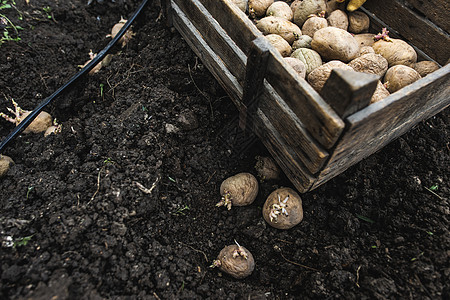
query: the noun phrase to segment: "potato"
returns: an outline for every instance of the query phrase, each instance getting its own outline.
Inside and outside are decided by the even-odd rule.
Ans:
[[[412,46],[400,39],[391,39],[391,41],[379,40],[375,42],[372,46],[376,53],[381,55],[386,58],[389,64],[389,68],[395,65],[401,65],[412,66],[416,63],[417,59],[417,54]]]
[[[260,20],[256,22],[256,26],[264,35],[273,34],[277,34],[284,38],[291,45],[298,37],[302,35],[301,31],[299,27],[293,23],[285,19],[279,17],[269,16],[270,17],[265,17]]]
[[[347,31],[349,23],[347,14],[344,11],[340,10],[335,10],[327,17],[327,21],[329,26],[336,27]]]
[[[291,22],[293,18],[293,14],[292,10],[289,5],[285,2],[281,1],[277,1],[270,5],[266,12],[266,16],[271,16],[280,17],[285,19]]]
[[[378,81],[376,89],[373,94],[370,101],[370,104],[380,101],[390,95],[390,93],[389,92],[381,82],[382,81]]]
[[[295,10],[294,15],[294,23],[301,27],[307,19],[309,15],[318,13],[326,10],[326,1],[324,0],[302,0],[298,5]]]
[[[301,35],[298,39],[293,42],[292,46],[292,50],[295,50],[301,48],[307,48],[311,49],[311,45],[312,37],[308,35]]]
[[[349,32],[357,34],[359,33],[366,32],[368,31],[370,23],[370,20],[368,16],[364,13],[359,11],[355,11],[348,14],[349,23],[348,30]]]
[[[279,35],[275,34],[270,34],[265,36],[274,47],[278,50],[283,57],[290,56],[292,49],[288,42]]]
[[[230,177],[229,177],[223,181],[220,187],[220,194],[222,198],[220,202],[215,205],[219,207],[224,206],[230,210],[232,205],[235,206],[243,206],[251,204],[255,200],[258,193],[258,188],[259,188],[257,179],[253,175],[249,173],[239,173],[235,175]]]
[[[305,79],[306,75],[306,65],[299,59],[292,57],[285,57],[284,60],[286,62],[293,68],[302,79]]]
[[[302,200],[296,192],[290,188],[280,188],[271,193],[264,204],[262,211],[264,220],[273,227],[279,229],[289,229],[300,223],[303,219],[303,215]]]
[[[268,180],[276,180],[280,178],[280,169],[272,158],[270,157],[257,156],[256,159],[255,169],[261,181]],[[285,58],[285,62],[287,60],[295,60],[297,59],[291,58]],[[303,63],[298,60],[297,61],[301,64],[303,64]],[[304,70],[305,69],[304,65],[303,66]]]
[[[374,41],[375,34],[369,33],[365,33],[361,34],[358,34],[354,35],[354,37],[357,41],[360,46],[360,47],[367,46],[371,46],[374,44],[375,40]]]
[[[421,76],[422,77],[424,77],[429,74],[439,69],[440,68],[438,64],[436,62],[432,61],[422,61],[415,63],[413,67]]]
[[[38,133],[45,132],[48,127],[52,126],[53,122],[52,116],[48,113],[44,111],[41,111],[29,125],[25,128],[23,132],[24,134],[29,133]],[[0,113],[0,117],[18,126],[32,111],[24,110],[12,99],[11,100],[13,105],[15,109],[13,110],[8,108],[9,111],[14,114],[14,117],[10,117],[4,113]]]
[[[269,6],[274,3],[274,0],[248,0],[248,4],[249,14],[251,18],[260,17],[264,16]]]
[[[316,51],[321,55],[323,59],[328,60],[340,60],[344,62],[348,62],[355,58],[359,56],[359,47],[358,43],[354,37],[349,33],[339,28],[333,27],[327,27],[319,30],[315,32],[311,45],[312,49]]]
[[[108,34],[107,37],[109,37],[114,38],[119,32],[126,23],[127,21],[128,20],[121,18],[118,23],[117,23],[113,26],[111,30],[111,34]],[[122,48],[125,47],[132,38],[134,36],[134,32],[130,29],[128,29],[122,36],[119,41],[120,45],[121,43]]]
[[[412,68],[404,65],[396,65],[389,68],[386,73],[384,79],[384,83],[389,92],[393,93],[410,84],[420,79],[421,77],[419,73]]]
[[[248,7],[248,0],[232,0],[233,3],[236,4],[241,11],[246,12]]]
[[[324,18],[316,16],[312,16],[305,21],[301,29],[303,35],[307,35],[311,37],[313,37],[314,33],[318,30],[324,28],[328,26],[327,20]]]
[[[323,87],[330,76],[331,74],[332,69],[337,69],[335,68],[354,71],[351,67],[346,64],[342,62],[337,60],[333,60],[320,66],[307,75],[307,80],[310,84],[316,91],[320,93]]]
[[[364,46],[360,48],[360,56],[371,53],[375,53],[374,49],[370,46]]]
[[[14,161],[8,156],[0,154],[0,178],[4,177],[10,168],[14,163]]]
[[[336,10],[340,10],[344,11],[345,9],[345,3],[341,2],[343,1],[332,0],[328,0],[327,3],[326,14],[329,15],[334,11]]]
[[[305,65],[306,67],[306,75],[307,75],[312,71],[318,67],[322,65],[322,60],[319,54],[315,51],[311,49],[305,48],[301,48],[296,50],[291,54],[291,57],[301,60]]]
[[[385,74],[388,68],[388,63],[386,59],[382,56],[378,54],[373,53],[369,53],[361,56],[351,61],[348,65],[354,69],[355,71],[360,72],[368,73],[377,75],[381,77]]]
[[[250,275],[253,271],[255,267],[255,262],[252,254],[244,247],[236,243],[236,245],[230,245],[223,248],[220,252],[216,260],[214,260],[213,265],[215,267],[237,279],[241,279],[246,277]]]
[[[303,0],[297,0],[293,1],[290,5],[291,11],[292,9],[293,14],[295,14],[295,11],[299,5],[300,5]]]

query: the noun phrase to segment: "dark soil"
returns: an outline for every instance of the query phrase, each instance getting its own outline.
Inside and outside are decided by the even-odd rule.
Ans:
[[[110,65],[79,82],[47,109],[62,125],[62,133],[44,138],[42,134],[22,134],[3,152],[16,162],[0,182],[1,299],[286,299],[336,299],[434,299],[450,297],[449,171],[449,110],[419,124],[407,134],[314,191],[303,195],[304,219],[297,227],[284,231],[269,227],[262,218],[261,208],[267,195],[277,187],[293,185],[285,179],[261,183],[257,200],[250,206],[227,209],[214,207],[220,198],[219,187],[222,180],[241,171],[254,173],[255,155],[269,155],[259,141],[242,154],[235,151],[222,136],[237,113],[226,94],[177,32],[158,17],[160,8],[151,4],[134,26],[135,35],[128,45],[116,53]],[[8,97],[14,98],[24,109],[32,109],[71,78],[88,58],[89,49],[99,52],[110,41],[106,36],[121,16],[130,16],[139,4],[138,0],[95,1],[89,6],[86,0],[49,1],[45,0],[16,0],[17,9],[0,10],[22,28],[19,42],[7,42],[0,46],[0,112],[12,106]],[[234,244],[234,239],[251,251],[257,265],[251,276],[238,280],[209,267],[224,246]],[[13,125],[1,119],[0,134],[3,138],[13,129]]]

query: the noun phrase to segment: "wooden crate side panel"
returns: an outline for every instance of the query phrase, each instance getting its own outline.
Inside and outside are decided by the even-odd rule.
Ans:
[[[430,21],[418,15],[397,0],[369,0],[364,5],[364,7],[385,23],[398,32],[404,38],[423,51],[432,58],[442,65],[446,63],[450,56],[450,38],[449,34],[437,27]],[[450,18],[448,11],[442,12],[448,18]]]
[[[261,33],[247,16],[229,0],[199,0],[206,8],[213,17],[221,25],[231,38],[246,55],[251,46],[251,42],[256,38],[263,35]]]
[[[312,175],[309,172],[300,162],[295,152],[285,142],[283,138],[279,135],[278,131],[274,128],[269,120],[263,112],[259,108],[256,113],[256,119],[253,123],[253,131],[258,135],[265,146],[284,172],[300,193],[304,193],[310,189],[316,178]]]
[[[174,1],[196,28],[203,38],[213,50],[222,60],[232,74],[241,82],[244,80],[245,73],[246,55],[237,46],[224,30],[217,22],[200,2],[196,0],[174,0]]]
[[[303,79],[298,76],[293,69],[286,64],[279,53],[274,53],[269,60],[266,79],[297,116],[314,138],[326,149],[330,149],[336,142],[343,130],[345,125],[343,121],[334,111],[328,103]]]
[[[226,66],[213,50],[210,48],[196,28],[174,1],[171,1],[171,9],[173,10],[172,17],[173,24],[196,54],[197,56],[201,58],[203,62],[216,79],[226,91],[236,106],[241,109],[241,100],[243,92],[241,86],[235,77],[228,70]]]
[[[304,126],[292,111],[275,91],[267,81],[264,82],[264,92],[260,98],[258,106],[275,129],[285,141],[286,145],[290,147],[296,154],[309,171],[313,174],[318,173],[323,166],[329,155],[320,145],[320,144],[313,139]]]
[[[313,189],[344,171],[351,166],[372,154],[406,132],[417,123],[434,115],[450,105],[450,64],[408,86],[382,100],[347,118],[348,127],[342,138],[338,143],[327,165],[321,173],[313,186]]]
[[[405,0],[412,6],[423,14],[435,24],[440,27],[448,33],[450,32],[450,18],[449,14],[450,10],[450,2],[447,0]]]

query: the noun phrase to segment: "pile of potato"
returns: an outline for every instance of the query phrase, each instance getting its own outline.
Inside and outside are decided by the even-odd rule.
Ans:
[[[430,61],[417,62],[417,54],[412,46],[402,40],[390,38],[385,30],[377,35],[369,32],[370,19],[364,12],[356,10],[355,3],[360,1],[326,0],[303,0],[285,1],[263,0],[231,0],[255,22],[257,28],[265,35],[268,40],[280,53],[286,62],[319,93],[330,75],[332,69],[338,68],[374,74],[379,76],[380,80],[371,101],[373,103],[381,100],[390,94],[408,85],[439,68],[437,63]]]

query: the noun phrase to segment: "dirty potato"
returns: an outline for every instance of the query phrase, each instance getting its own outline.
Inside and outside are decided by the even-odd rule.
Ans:
[[[347,31],[348,29],[349,22],[347,14],[344,11],[340,10],[336,10],[332,12],[331,12],[327,18],[328,25],[330,26],[339,28]]]
[[[268,40],[270,44],[276,48],[280,54],[284,57],[290,56],[292,49],[288,42],[279,35],[275,34],[270,34],[265,36]]]
[[[369,28],[370,22],[370,20],[368,16],[364,13],[359,11],[355,11],[348,14],[348,18],[349,22],[348,31],[352,33],[359,34],[357,33],[367,32]]]
[[[389,68],[386,73],[384,79],[384,83],[389,92],[393,93],[410,84],[420,79],[421,77],[419,73],[412,68],[404,65],[396,65]]]
[[[298,37],[302,35],[302,33],[299,27],[293,23],[285,19],[279,17],[269,16],[270,17],[265,17],[260,20],[256,22],[256,26],[264,35],[273,34],[277,34],[284,38],[291,45]]]
[[[289,5],[285,2],[281,1],[277,1],[270,5],[266,12],[266,16],[271,16],[280,17],[285,19],[289,21],[293,21],[293,14],[292,10]]]
[[[318,92],[320,93],[323,87],[330,76],[333,69],[341,69],[354,71],[351,67],[341,61],[333,60],[320,66],[307,75],[307,79],[308,83]]]
[[[316,16],[312,16],[305,21],[301,29],[303,35],[307,35],[311,37],[313,37],[314,33],[318,30],[324,28],[328,26],[327,20],[324,18]]]
[[[417,54],[413,47],[406,42],[400,39],[391,39],[391,41],[379,40],[375,42],[372,46],[375,52],[376,53],[381,55],[386,58],[389,64],[389,67],[396,65],[401,65],[412,66],[416,63],[417,59]]]
[[[320,55],[315,51],[311,49],[305,48],[300,48],[296,50],[291,54],[291,57],[301,60],[304,63],[306,67],[306,75],[307,75],[312,71],[318,67],[322,65],[322,60]]]
[[[288,65],[292,67],[297,74],[303,79],[305,79],[306,75],[306,65],[300,60],[296,58],[292,57],[286,57],[285,56],[284,61],[288,63]]]
[[[248,4],[249,14],[251,18],[260,17],[264,16],[269,6],[274,3],[274,0],[248,0]]]
[[[351,34],[346,31],[339,28],[333,27],[327,27],[319,30],[314,33],[313,39],[311,43],[312,49],[316,51],[321,55],[324,60],[340,60],[346,63],[359,56],[359,46],[357,41]]]
[[[355,70],[355,71],[360,72],[368,73],[377,75],[381,77],[385,74],[388,68],[388,63],[386,59],[382,56],[378,54],[373,53],[369,53],[361,56],[351,61],[347,64]]]

